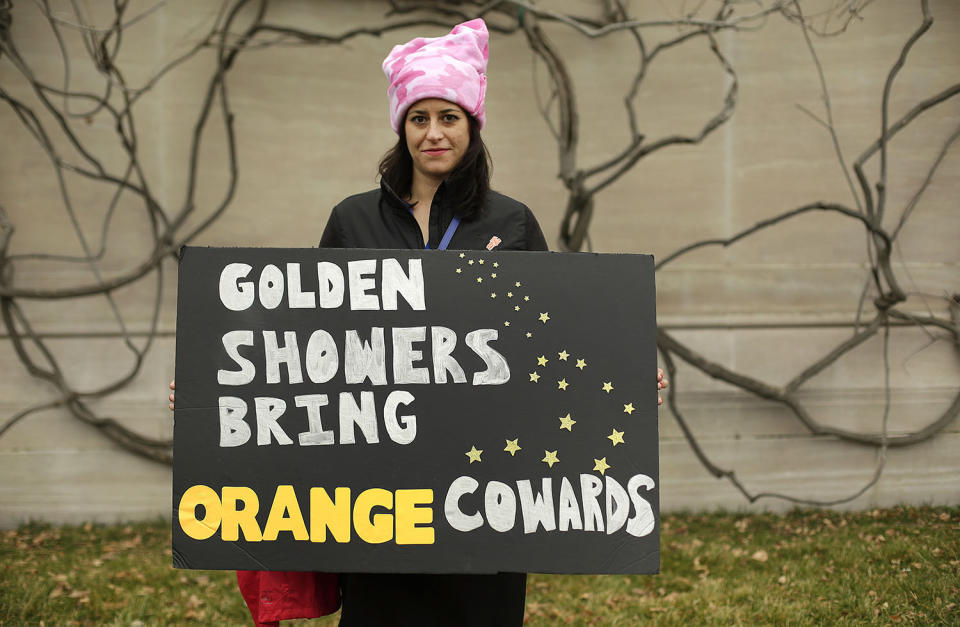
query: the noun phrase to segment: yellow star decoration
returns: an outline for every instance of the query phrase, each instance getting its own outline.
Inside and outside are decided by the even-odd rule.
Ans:
[[[529,374],[530,380],[532,382],[538,383],[540,376],[535,370],[534,372]]]
[[[541,355],[541,356],[537,358],[538,366],[545,366],[549,360],[544,356],[546,355]]]
[[[559,359],[563,361],[567,361],[569,354],[567,351],[563,350],[558,353],[558,355]]]
[[[549,451],[545,450],[545,456],[542,461],[548,464],[551,469],[553,464],[559,462],[557,455],[557,451]]]
[[[561,390],[566,390],[569,384],[566,382],[565,378],[558,381],[558,389]]]
[[[572,425],[576,424],[577,421],[572,419],[570,413],[562,417],[558,417],[561,423],[560,429],[562,430],[565,429],[572,432]]]
[[[475,264],[474,263],[474,260],[470,259],[469,261],[468,259],[468,264],[471,265]]]
[[[498,295],[494,292],[491,292],[491,298],[496,298],[497,296]]]
[[[526,338],[532,338],[532,333],[528,331],[528,332],[525,333]]]
[[[599,459],[594,459],[595,463],[593,470],[598,471],[603,475],[605,475],[605,471],[611,467],[606,461],[606,457]]]
[[[474,462],[481,462],[481,455],[483,451],[475,448],[475,446],[471,446],[471,450],[465,453],[466,456],[468,456],[470,465]]]
[[[608,394],[614,389],[612,383],[613,382],[604,382],[602,387],[603,391],[607,392]]]
[[[520,309],[519,305],[518,305],[514,307],[515,312],[516,311],[520,311]]]
[[[635,409],[632,403],[630,403],[624,405],[624,413],[631,414],[634,410]]]
[[[509,327],[510,326],[510,322],[509,321],[505,321],[504,324],[505,327]]]
[[[587,365],[585,360],[581,359],[577,359],[576,367],[582,371],[586,366]]]
[[[482,259],[478,260],[478,262],[481,266],[482,265],[484,264],[484,261],[484,260]]]
[[[456,267],[456,273],[460,274],[461,272],[462,274],[462,269],[458,267],[457,269]]]
[[[494,268],[499,267],[499,266],[498,262],[494,262],[493,265]]]
[[[493,272],[495,273],[491,273],[491,278],[497,278],[497,273]]]
[[[529,296],[525,295],[524,297],[524,301],[528,301],[530,300]]]
[[[606,437],[611,440],[613,447],[620,443],[625,443],[623,438],[624,432],[613,429],[611,435]]]
[[[518,438],[513,440],[506,440],[506,446],[503,450],[510,453],[511,457],[515,455],[516,451],[523,450],[518,444]]]
[[[510,298],[514,297],[513,296],[513,292],[512,291],[508,291],[507,293],[507,297]]]
[[[515,283],[515,287],[521,287],[521,283],[518,281],[516,282]]]
[[[547,312],[544,312],[540,314],[539,319],[542,323],[546,324],[546,323],[550,318]]]
[[[459,254],[459,258],[463,258],[465,257],[465,253],[460,252],[462,253]]]
[[[482,283],[483,279],[482,277],[477,277],[477,281],[478,283]]]

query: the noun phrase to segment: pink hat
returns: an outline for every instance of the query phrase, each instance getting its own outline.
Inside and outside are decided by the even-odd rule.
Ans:
[[[389,81],[388,91],[391,127],[398,133],[407,109],[415,102],[428,98],[441,98],[456,103],[477,120],[481,129],[485,122],[485,108],[486,70],[488,55],[488,32],[484,21],[479,18],[456,25],[446,36],[431,38],[416,38],[405,44],[395,46],[384,61],[382,67]]]

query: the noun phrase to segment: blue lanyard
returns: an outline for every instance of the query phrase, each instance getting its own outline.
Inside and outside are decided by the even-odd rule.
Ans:
[[[451,221],[446,230],[436,250],[446,250],[450,242],[460,223],[460,218],[456,215]],[[429,242],[425,242],[425,249],[430,250]]]

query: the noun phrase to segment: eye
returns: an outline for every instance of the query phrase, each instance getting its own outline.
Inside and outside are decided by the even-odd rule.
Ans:
[[[410,117],[409,120],[412,124],[419,125],[426,123],[426,117],[420,114],[415,114]]]
[[[454,123],[460,119],[458,115],[454,113],[448,113],[443,116],[443,121],[449,123]]]

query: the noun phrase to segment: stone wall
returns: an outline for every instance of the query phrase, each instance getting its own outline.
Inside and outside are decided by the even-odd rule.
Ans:
[[[590,239],[594,251],[651,253],[660,258],[700,238],[724,238],[783,211],[820,199],[854,204],[828,132],[798,107],[824,115],[818,77],[799,27],[773,15],[755,32],[720,32],[717,42],[738,71],[737,106],[732,120],[695,146],[678,146],[650,156],[599,195]],[[194,240],[195,245],[315,246],[331,207],[343,197],[374,186],[376,162],[395,137],[388,126],[381,61],[394,43],[445,29],[426,26],[334,46],[281,45],[242,52],[228,77],[237,140],[239,185],[227,212]],[[707,248],[682,257],[657,273],[659,322],[687,345],[728,367],[780,386],[850,335],[868,270],[864,228],[850,219],[819,213],[797,218],[726,248]],[[30,519],[70,522],[164,516],[170,508],[170,468],[135,457],[57,407],[28,416],[0,438],[0,528]],[[680,404],[703,448],[720,466],[734,468],[750,489],[827,500],[852,494],[871,479],[878,450],[808,433],[784,408],[722,384],[681,363],[677,383]],[[545,98],[546,80],[521,33],[491,39],[486,139],[494,158],[494,187],[531,205],[552,242],[567,200],[557,176],[556,145],[537,108],[533,82]],[[848,163],[879,135],[883,81],[920,18],[919,2],[873,2],[842,36],[814,40],[830,90],[838,138]],[[896,267],[910,296],[905,311],[946,316],[943,296],[960,292],[960,148],[952,147],[900,236]],[[8,253],[84,254],[60,195],[49,159],[6,104],[0,122],[0,204],[16,227]],[[173,432],[164,396],[173,369],[177,264],[168,259],[159,280],[155,274],[113,293],[131,342],[142,346],[148,336],[157,284],[162,288],[158,333],[133,383],[90,406],[152,437]],[[160,81],[136,106],[137,136],[145,177],[169,215],[185,203],[190,137],[214,63],[208,48]],[[637,50],[627,34],[591,41],[559,23],[543,27],[564,53],[576,84],[581,126],[579,164],[601,162],[629,143],[622,96],[636,68]],[[75,390],[96,390],[135,364],[108,302],[102,296],[59,300],[18,300],[34,330],[43,336]],[[637,100],[638,121],[649,141],[673,133],[694,134],[720,109],[729,81],[702,37],[662,53]],[[960,352],[944,337],[905,323],[890,334],[890,434],[918,429],[951,405],[960,382]],[[957,503],[960,496],[960,425],[955,421],[933,439],[914,446],[889,450],[882,480],[846,507],[863,508],[901,503]],[[817,420],[837,426],[878,433],[884,412],[882,337],[878,335],[811,380],[800,397]],[[960,73],[960,4],[939,0],[930,3],[936,22],[911,53],[891,92],[890,119],[897,119],[917,102],[952,85]],[[129,27],[119,60],[129,85],[139,85],[157,68],[191,46],[214,17],[214,4],[173,1]],[[894,226],[960,118],[960,96],[921,116],[890,145],[887,226]],[[741,508],[749,505],[727,482],[712,479],[695,458],[668,410],[661,411],[662,501],[665,509]],[[153,241],[141,201],[122,194],[98,270],[108,279],[142,262]],[[378,2],[302,2],[271,5],[270,20],[330,33],[382,21]],[[36,4],[21,1],[14,9],[13,39],[42,80],[62,81],[62,57]],[[221,201],[227,181],[222,115],[216,109],[202,144],[195,214],[182,229],[196,226]],[[0,419],[54,397],[55,390],[23,369],[4,326],[0,341]],[[96,252],[112,189],[70,174],[73,210],[89,247]],[[87,284],[95,279],[89,266],[18,259],[14,285],[48,289]],[[72,120],[79,136],[113,173],[127,166],[107,115]],[[35,107],[29,86],[2,54],[0,87]],[[87,62],[71,64],[71,89],[97,91],[104,83]],[[41,118],[69,159],[81,159],[41,111]],[[660,18],[683,3],[650,3],[641,17]],[[68,28],[64,43],[77,59],[84,56],[82,40]],[[567,2],[566,7],[581,15],[597,10],[594,2]],[[106,5],[94,5],[89,20],[104,24]],[[783,500],[761,500],[753,508],[785,508]],[[69,3],[54,3],[55,14],[70,17]],[[678,33],[650,30],[651,42]],[[869,291],[863,318],[873,315]],[[129,15],[152,6],[143,1]]]

